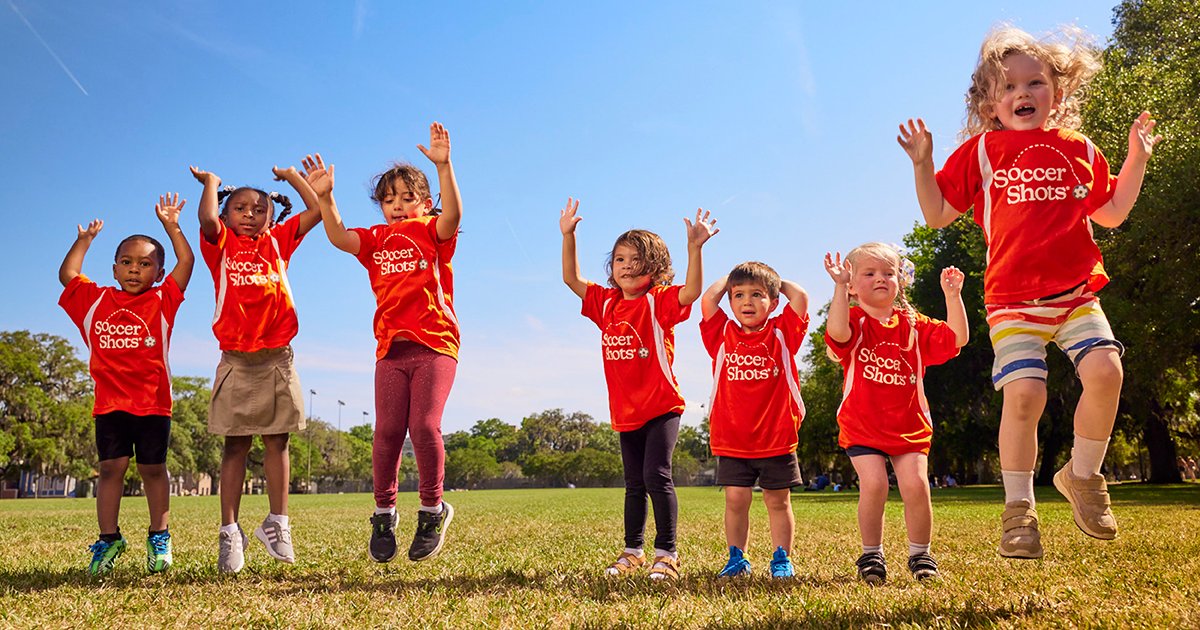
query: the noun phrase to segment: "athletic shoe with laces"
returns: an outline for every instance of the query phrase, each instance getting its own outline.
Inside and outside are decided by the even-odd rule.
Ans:
[[[914,555],[910,555],[908,561],[908,567],[914,578],[919,581],[940,577],[937,564],[933,557],[927,552],[923,552]]]
[[[794,569],[791,561],[786,551],[781,547],[777,547],[774,553],[770,565],[772,578],[790,578],[794,577]]]
[[[244,566],[245,558],[244,554],[249,545],[249,539],[239,526],[236,532],[219,531],[219,546],[218,569],[219,573],[238,573]]]
[[[171,538],[169,531],[149,534],[147,540],[147,569],[152,573],[158,573],[166,571],[172,565],[173,561]]]
[[[1079,529],[1089,536],[1104,540],[1112,540],[1117,536],[1118,526],[1115,518],[1110,509],[1110,500],[1105,479],[1101,474],[1094,474],[1088,477],[1077,477],[1072,472],[1072,460],[1068,461],[1053,477],[1053,483],[1057,490],[1066,497],[1072,508],[1074,521]]]
[[[289,527],[268,517],[254,531],[255,537],[263,543],[268,553],[273,558],[284,563],[293,564],[295,559]]]
[[[883,584],[886,580],[887,573],[885,560],[882,552],[864,552],[856,561],[859,577],[870,585],[875,586]]]
[[[719,572],[717,577],[729,578],[736,577],[748,577],[752,575],[752,570],[751,563],[744,556],[742,550],[735,546],[729,546],[729,558],[724,568]]]
[[[390,562],[396,555],[397,549],[394,530],[398,520],[397,513],[389,513],[375,514],[369,519],[372,527],[369,545],[369,554],[374,561],[382,563]]]
[[[107,573],[112,570],[116,560],[125,550],[127,546],[126,539],[122,536],[113,542],[98,540],[89,547],[92,554],[92,559],[89,566],[89,573],[93,576],[99,576]]]
[[[448,503],[443,500],[441,513],[435,513],[419,510],[417,528],[411,545],[408,551],[408,556],[411,561],[423,561],[434,557],[439,553],[445,541],[445,533],[454,516],[454,508]]]

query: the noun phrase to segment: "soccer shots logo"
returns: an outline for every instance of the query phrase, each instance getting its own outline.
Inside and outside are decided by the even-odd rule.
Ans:
[[[239,253],[227,260],[225,264],[229,282],[233,287],[252,286],[265,286],[271,284],[278,284],[281,278],[279,273],[272,269],[270,263],[256,251],[245,251]]]
[[[770,357],[766,346],[762,343],[749,345],[738,343],[736,351],[724,355],[725,371],[727,381],[739,381],[764,380],[778,377],[779,369],[774,359]]]
[[[1006,202],[1011,205],[1029,202],[1060,201],[1071,197],[1077,200],[1085,199],[1091,190],[1077,176],[1070,159],[1056,148],[1043,144],[1036,144],[1020,152],[1013,162],[1020,163],[1022,158],[1027,152],[1037,151],[1029,156],[1038,164],[1052,163],[1050,166],[1024,167],[1016,165],[995,171],[992,178],[993,185],[1001,191]]]
[[[126,349],[137,349],[143,347],[152,348],[157,345],[158,341],[150,332],[149,327],[143,319],[134,313],[126,309],[120,309],[115,311],[103,320],[95,322],[92,327],[96,348],[121,350]]]
[[[418,245],[408,236],[401,234],[390,234],[381,244],[380,249],[372,254],[372,259],[378,267],[380,275],[387,275],[395,273],[409,273],[418,270],[424,270],[428,268],[428,263]],[[398,243],[392,244],[393,239],[398,239]]]
[[[863,365],[863,377],[867,380],[886,385],[901,386],[915,384],[917,379],[914,369],[903,356],[897,344],[884,342],[873,348],[862,347],[858,352],[857,360]],[[889,349],[885,354],[896,356],[883,356],[885,348]]]
[[[649,351],[645,346],[634,328],[627,322],[622,321],[614,324],[602,333],[602,345],[605,361],[616,361],[631,360],[635,358],[644,359],[649,358]]]

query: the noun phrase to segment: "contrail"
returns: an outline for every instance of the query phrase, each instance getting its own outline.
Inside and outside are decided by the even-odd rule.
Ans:
[[[50,47],[26,18],[19,10],[12,0],[8,0],[8,4],[21,20],[44,47],[85,96],[89,96],[88,92],[76,78],[66,65]]]
[[[529,264],[531,269],[533,267],[533,262],[524,247],[511,223],[508,218],[507,214],[503,214],[505,221],[516,243]]]

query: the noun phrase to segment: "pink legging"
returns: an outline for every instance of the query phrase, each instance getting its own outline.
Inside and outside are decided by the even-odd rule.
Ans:
[[[441,428],[442,413],[455,378],[457,360],[415,342],[396,340],[392,344],[386,356],[377,361],[375,377],[376,420],[372,454],[374,495],[377,507],[390,508],[396,505],[398,471],[406,434],[411,434],[418,471],[420,501],[423,506],[437,506],[442,498],[445,456]]]

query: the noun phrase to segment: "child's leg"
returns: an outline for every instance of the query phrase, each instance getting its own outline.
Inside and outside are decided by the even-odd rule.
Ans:
[[[223,451],[219,489],[221,508],[221,526],[230,525],[237,522],[239,517],[240,501],[245,481],[247,456],[252,444],[253,436],[226,436]]]
[[[629,550],[641,550],[644,544],[644,528],[647,515],[647,496],[644,478],[644,464],[646,445],[646,426],[636,430],[619,433],[625,488],[625,494],[623,515],[624,519],[625,547]]]
[[[1003,386],[1003,399],[1002,414],[999,432],[999,455],[1004,486],[1006,504],[1027,499],[1031,508],[1034,504],[1033,473],[1037,456],[1037,426],[1046,402],[1047,394],[1045,381],[1038,378],[1021,378],[1009,382]]]
[[[751,487],[731,486],[724,486],[725,501],[724,522],[727,545],[738,548],[744,551],[748,546],[749,511],[751,506],[753,493]]]
[[[290,481],[289,433],[262,436],[265,451],[264,458],[264,471],[267,483],[267,490],[271,514],[284,515],[288,514],[288,489]]]
[[[922,453],[908,453],[892,457],[892,461],[904,506],[905,521],[910,544],[928,545],[931,540],[932,511],[927,469],[927,456]]]
[[[404,441],[408,431],[410,394],[410,375],[404,363],[396,357],[399,348],[409,344],[394,344],[387,356],[377,361],[375,376],[376,421],[372,447],[373,489],[377,508],[394,508],[396,501],[398,471]]]
[[[656,528],[655,546],[656,552],[666,552],[672,554],[676,553],[676,528],[678,507],[672,474],[672,455],[677,440],[680,418],[677,413],[656,418],[647,423],[646,448],[643,464],[643,477],[653,510]]]
[[[1123,378],[1123,372],[1118,350],[1113,347],[1101,347],[1089,352],[1080,360],[1077,369],[1083,387],[1074,418],[1075,448],[1073,455],[1074,474],[1080,477],[1099,473],[1115,420]]]
[[[763,501],[767,508],[772,546],[777,548],[782,547],[790,556],[794,533],[794,515],[791,508],[790,499],[791,491],[789,487],[782,489],[763,489]]]
[[[166,530],[168,526],[169,510],[169,476],[165,463],[151,464],[144,464],[138,463],[137,468],[142,479],[149,510],[151,531],[159,531]]]
[[[422,353],[419,364],[411,372],[408,428],[412,439],[419,477],[419,493],[421,506],[437,508],[441,503],[443,490],[445,454],[441,428],[442,414],[456,375],[457,361],[449,356],[421,347]]]
[[[128,456],[99,461],[99,480],[97,486],[97,513],[99,529],[101,534],[114,534],[118,532],[119,511],[121,498],[123,494],[124,478],[130,460]]]
[[[859,486],[858,521],[863,547],[876,547],[882,545],[883,520],[884,508],[889,490],[886,461],[882,455],[865,454],[851,457],[851,461],[859,478]]]

